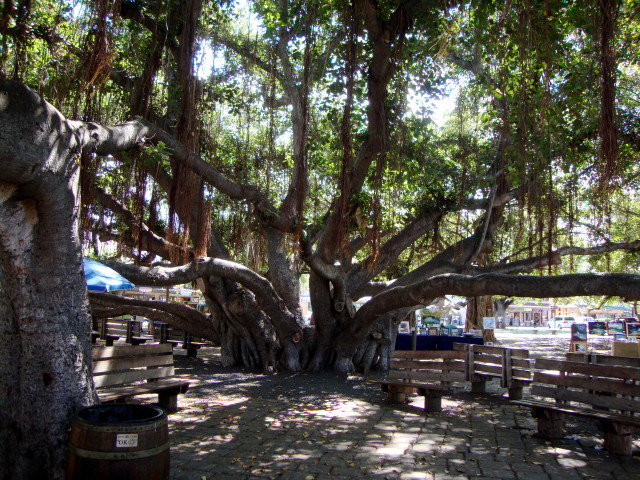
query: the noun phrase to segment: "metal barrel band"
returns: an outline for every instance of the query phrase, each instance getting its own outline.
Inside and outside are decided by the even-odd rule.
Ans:
[[[169,449],[169,442],[168,442],[158,447],[151,449],[137,451],[121,452],[101,452],[88,450],[77,447],[73,445],[69,445],[69,451],[73,453],[78,457],[84,458],[104,460],[124,460],[148,458],[159,454]]]
[[[163,427],[166,423],[166,418],[147,424],[139,424],[135,423],[129,424],[111,424],[101,425],[89,422],[81,419],[76,421],[76,424],[83,427],[87,430],[95,432],[116,433],[134,433],[150,431]]]

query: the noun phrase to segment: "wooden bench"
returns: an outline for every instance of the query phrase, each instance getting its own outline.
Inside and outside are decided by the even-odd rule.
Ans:
[[[92,353],[93,367],[93,380],[101,402],[106,402],[122,400],[132,396],[151,393],[158,393],[158,404],[167,411],[174,413],[177,409],[177,395],[186,392],[190,385],[189,381],[172,378],[175,374],[171,344],[150,344],[134,346],[128,345],[105,347],[93,347]]]
[[[153,331],[154,340],[160,343],[168,343],[174,346],[179,346],[187,351],[187,356],[196,358],[199,349],[207,343],[204,340],[197,338],[186,332],[177,328],[169,326],[167,323],[155,321]]]
[[[425,397],[425,412],[441,412],[441,397],[452,393],[454,384],[466,381],[467,376],[466,367],[466,352],[453,350],[431,350],[405,351],[396,350],[392,352],[389,371],[385,380],[368,380],[376,384],[380,384],[383,391],[387,392],[389,400],[393,403],[404,403],[407,394],[416,393]]]
[[[113,319],[102,318],[97,320],[97,330],[99,333],[99,338],[105,341],[105,346],[113,346],[114,341],[119,340],[120,336],[113,333],[109,331],[109,321]]]
[[[509,398],[513,400],[521,399],[523,395],[523,388],[531,383],[531,362],[528,349],[520,349],[492,346],[461,344],[454,343],[454,350],[462,350],[467,351],[468,379],[471,383],[472,393],[486,393],[486,381],[496,378],[500,380],[500,386],[507,389]]]
[[[152,338],[143,337],[141,323],[139,320],[131,319],[106,318],[100,320],[99,324],[100,332],[100,338],[104,340],[107,346],[112,346],[114,341],[124,337],[126,342],[132,345],[141,345]]]
[[[531,407],[533,416],[538,420],[538,435],[543,438],[556,439],[563,437],[563,416],[567,414],[590,418],[598,420],[604,433],[604,447],[611,453],[628,456],[632,455],[632,436],[640,427],[640,368],[617,365],[607,365],[547,359],[537,359],[531,388],[532,400],[516,400],[515,404]]]

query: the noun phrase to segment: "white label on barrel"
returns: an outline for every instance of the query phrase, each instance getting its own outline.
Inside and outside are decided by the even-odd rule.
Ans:
[[[138,447],[138,434],[118,434],[116,438],[116,447],[120,448],[129,447]]]

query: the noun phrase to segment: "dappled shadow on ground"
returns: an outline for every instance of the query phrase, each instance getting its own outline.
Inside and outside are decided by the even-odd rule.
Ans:
[[[389,405],[379,387],[354,376],[345,381],[331,374],[286,374],[263,376],[219,367],[215,358],[204,352],[198,360],[176,357],[177,375],[198,376],[200,383],[180,399],[181,411],[170,416],[172,479],[241,479],[245,478],[338,479],[362,478],[383,479],[501,479],[574,478],[623,479],[640,478],[640,460],[613,457],[598,448],[600,441],[597,429],[570,431],[576,437],[547,443],[535,437],[535,423],[526,409],[512,406],[496,385],[490,395],[476,395],[463,391],[443,400],[443,413],[424,415],[422,397],[414,397],[405,405]]]

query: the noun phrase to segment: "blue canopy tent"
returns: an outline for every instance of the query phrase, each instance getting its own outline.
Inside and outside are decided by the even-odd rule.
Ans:
[[[107,292],[117,290],[133,289],[136,286],[130,282],[114,270],[103,264],[87,258],[83,258],[83,267],[88,290]]]

